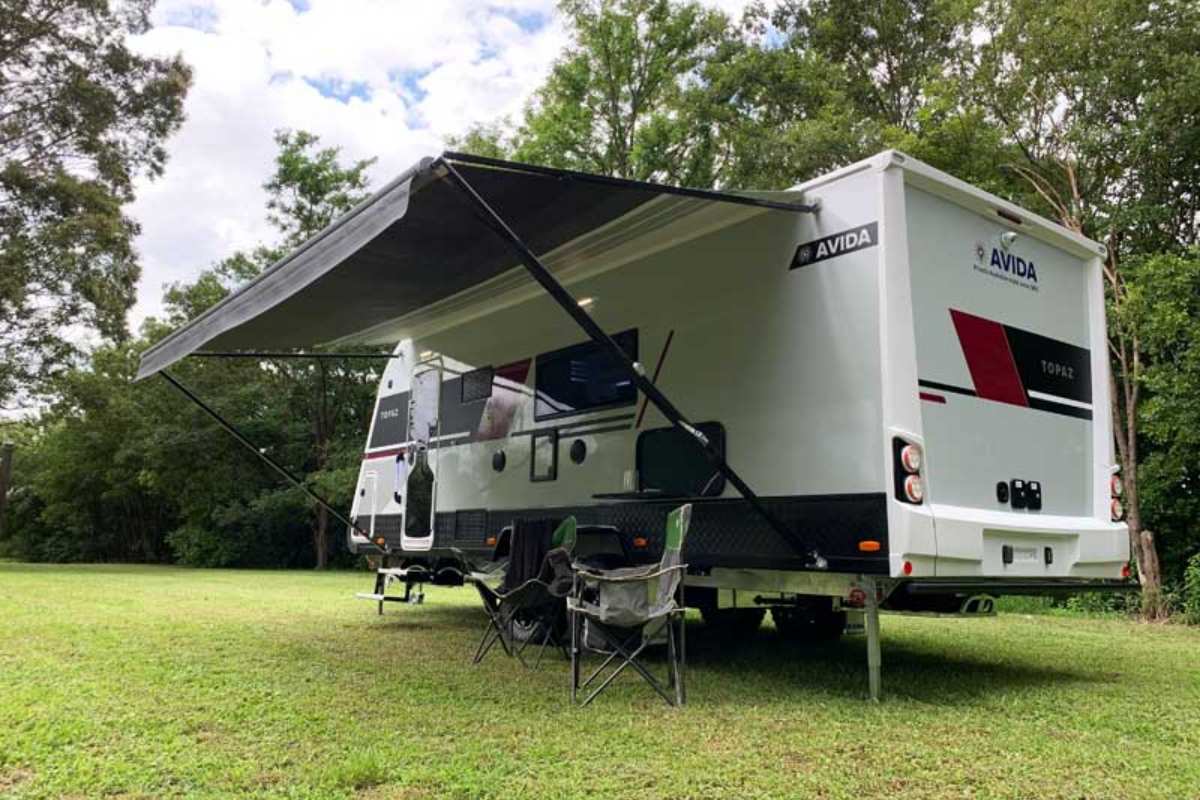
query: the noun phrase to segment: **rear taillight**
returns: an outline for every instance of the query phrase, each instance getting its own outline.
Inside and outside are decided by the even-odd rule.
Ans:
[[[923,465],[923,454],[920,446],[897,437],[893,439],[894,475],[894,494],[897,500],[914,505],[923,503],[925,489],[921,472]]]
[[[921,479],[919,475],[908,475],[904,481],[904,493],[906,498],[910,503],[919,504],[923,502],[924,494],[924,488]]]
[[[1111,501],[1110,506],[1111,519],[1114,521],[1121,521],[1124,516],[1124,509],[1120,500],[1114,497]]]
[[[1129,563],[1125,563],[1122,567],[1120,574],[1122,578],[1129,578],[1131,574],[1131,567]]]
[[[1110,478],[1110,494],[1114,497],[1120,497],[1123,493],[1123,483],[1119,475],[1113,474]]]

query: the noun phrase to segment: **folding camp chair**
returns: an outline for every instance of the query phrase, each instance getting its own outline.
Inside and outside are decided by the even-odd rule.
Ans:
[[[579,691],[588,687],[608,669],[609,673],[581,703],[585,706],[607,688],[626,667],[633,667],[669,705],[683,705],[686,700],[683,674],[686,661],[684,631],[683,582],[687,564],[681,563],[681,552],[690,522],[692,508],[689,504],[673,510],[667,518],[666,537],[662,558],[657,565],[601,571],[577,567],[575,586],[568,604],[571,633],[572,702],[577,702]],[[661,641],[664,630],[668,657],[668,677],[666,687],[638,660],[647,647]],[[581,652],[585,648],[608,654],[605,659],[586,680],[580,683]]]
[[[510,589],[505,589],[503,584],[497,587],[481,576],[471,579],[480,595],[488,621],[472,662],[479,664],[497,642],[507,655],[517,658],[524,666],[536,669],[548,645],[553,644],[566,650],[562,633],[565,626],[565,599],[570,592],[573,582],[571,559],[577,540],[577,525],[574,517],[568,517],[559,524],[551,536],[550,548],[543,558],[541,567],[535,576]],[[534,642],[537,646],[537,657],[532,665],[525,659],[524,652]]]

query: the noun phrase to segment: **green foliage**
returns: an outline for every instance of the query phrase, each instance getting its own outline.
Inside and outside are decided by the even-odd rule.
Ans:
[[[46,388],[45,381],[72,363],[80,329],[94,331],[104,338],[118,341],[126,335],[125,314],[133,302],[139,269],[132,243],[139,229],[122,208],[133,198],[133,180],[139,175],[160,175],[167,156],[161,144],[180,125],[191,72],[181,60],[139,57],[126,44],[127,37],[145,31],[150,0],[115,3],[107,0],[32,0],[0,4],[0,408]]]
[[[514,139],[513,154],[520,160],[643,180],[649,179],[691,186],[712,185],[712,132],[692,115],[697,90],[692,86],[702,66],[720,58],[726,41],[727,18],[694,2],[681,3],[670,0],[562,0],[559,7],[568,23],[573,39],[534,98]],[[499,137],[483,138],[476,132],[474,143],[499,143]]]
[[[179,325],[203,312],[278,258],[283,248],[306,238],[366,196],[366,160],[343,168],[334,149],[319,149],[319,140],[310,134],[280,132],[275,174],[267,185],[271,218],[283,237],[281,246],[234,254],[200,274],[193,283],[170,286],[165,294],[166,321],[148,320],[140,339],[97,347],[84,365],[64,371],[52,384],[57,400],[19,450],[11,521],[4,546],[12,556],[33,561],[173,561],[195,566],[323,567],[340,549],[340,528],[296,488],[281,484],[279,477],[235,442],[212,420],[161,381],[132,384],[140,352]],[[376,365],[361,362],[191,360],[172,371],[262,447],[338,507],[347,509],[373,404]]]
[[[1184,576],[1183,603],[1183,611],[1185,620],[1191,625],[1200,625],[1200,551],[1188,560]]]
[[[276,171],[264,187],[268,194],[268,219],[283,235],[281,245],[287,248],[294,247],[329,225],[336,218],[367,197],[368,179],[365,172],[377,159],[361,160],[347,167],[340,166],[338,148],[315,149],[320,137],[304,131],[279,131],[274,138],[279,149],[275,161]]]

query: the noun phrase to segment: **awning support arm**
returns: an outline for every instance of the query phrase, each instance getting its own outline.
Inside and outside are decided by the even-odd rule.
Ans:
[[[299,477],[273,459],[255,445],[231,423],[226,420],[214,409],[202,400],[196,394],[164,369],[159,374],[167,381],[212,418],[241,444],[286,480],[328,511],[331,515],[364,537],[369,535],[333,507],[330,503],[307,487]]]
[[[509,244],[535,281],[563,308],[591,339],[609,352],[626,370],[638,387],[671,423],[694,438],[717,470],[731,483],[750,505],[784,541],[808,560],[810,566],[823,568],[825,560],[796,533],[765,507],[760,499],[708,440],[698,431],[663,393],[647,377],[641,364],[632,360],[625,352],[591,317],[553,276],[540,260],[453,165],[443,158],[432,167],[444,169],[448,178],[464,193],[481,214],[481,220]]]

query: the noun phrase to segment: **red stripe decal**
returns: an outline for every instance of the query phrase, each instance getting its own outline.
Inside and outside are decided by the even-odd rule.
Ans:
[[[382,451],[364,453],[362,461],[398,456],[401,455],[405,452],[405,448],[401,447]]]
[[[656,365],[651,382],[656,384],[658,380],[668,351],[674,336],[674,329],[671,329],[668,333]],[[643,397],[641,407],[636,420],[634,428],[639,429],[647,409],[648,401],[648,397]]]
[[[517,384],[522,385],[526,382],[531,364],[532,359],[526,359],[499,366],[495,368],[495,376],[503,378]]]
[[[1003,326],[999,323],[952,309],[951,315],[976,392],[980,398],[1022,406],[1028,406],[1028,400],[1017,369]]]
[[[941,404],[946,404],[946,399],[944,396],[926,392],[919,392],[919,398],[923,401],[931,402]]]

